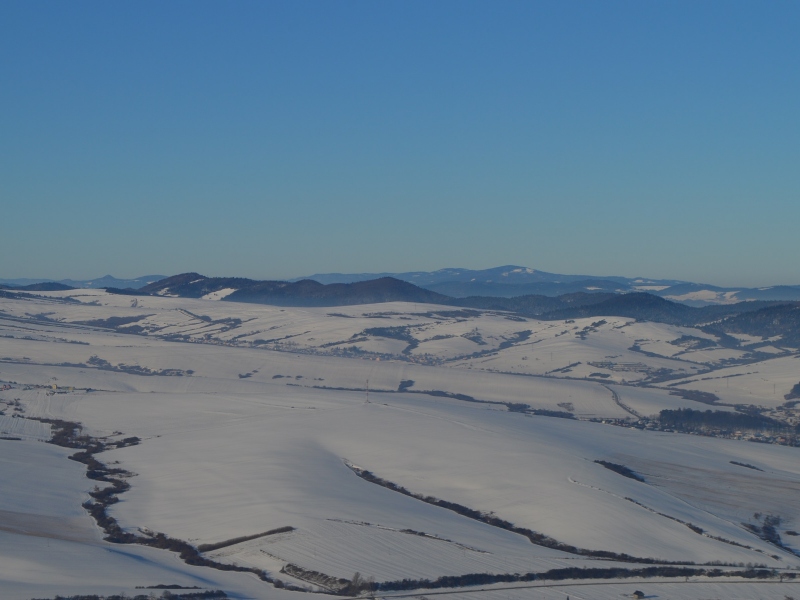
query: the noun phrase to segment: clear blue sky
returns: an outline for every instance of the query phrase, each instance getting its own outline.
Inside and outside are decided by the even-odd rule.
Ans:
[[[449,266],[480,268],[513,263],[554,272],[679,278],[725,285],[798,284],[800,202],[800,2],[486,1],[43,2],[4,0],[0,14],[0,277],[88,278],[110,273],[120,277],[194,270],[205,274],[279,278],[322,272],[431,270]]]

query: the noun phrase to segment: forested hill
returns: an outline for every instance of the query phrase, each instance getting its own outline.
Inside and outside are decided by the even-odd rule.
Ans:
[[[259,281],[241,278],[209,278],[193,272],[164,279],[142,288],[139,292],[148,294],[200,298],[215,293],[224,294],[222,300],[257,303],[284,306],[337,306],[401,301],[440,304],[449,304],[450,298],[418,287],[412,284],[389,277],[346,284],[339,283],[325,285],[308,279],[296,282],[276,281]]]
[[[685,326],[694,326],[720,320],[732,316],[786,304],[779,302],[753,301],[724,305],[714,305],[697,308],[674,302],[643,292],[608,295],[599,302],[586,304],[545,312],[541,317],[552,320],[602,316],[618,316]]]
[[[733,316],[706,328],[710,332],[715,333],[720,332],[728,334],[744,334],[766,338],[776,338],[776,343],[793,347],[800,348],[800,303],[795,303],[773,306],[754,311],[749,311]]]
[[[618,294],[598,292],[593,293],[581,292],[554,296],[534,294],[512,297],[474,296],[463,298],[451,298],[449,304],[470,308],[489,310],[499,310],[515,312],[527,316],[538,316],[555,311],[597,304],[616,297]]]
[[[267,284],[259,284],[237,290],[225,299],[232,301],[261,303],[284,306],[338,306],[358,304],[370,304],[397,301],[439,304],[448,304],[450,298],[434,292],[420,288],[412,284],[389,277],[374,280],[344,284],[332,284],[324,285],[311,280],[303,280],[275,288]]]

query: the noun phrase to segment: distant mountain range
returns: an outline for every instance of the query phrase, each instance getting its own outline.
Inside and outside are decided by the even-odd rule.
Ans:
[[[57,282],[49,281],[24,285],[14,285],[0,284],[0,289],[5,290],[30,291],[59,291],[75,289],[74,287]]]
[[[413,283],[421,288],[444,283],[477,283],[509,285],[543,283],[571,283],[589,280],[607,280],[622,283],[636,281],[644,285],[673,285],[684,282],[676,280],[631,279],[622,277],[554,274],[525,267],[507,265],[483,270],[474,270],[459,268],[447,268],[431,272],[377,273],[345,274],[338,273],[313,275],[297,279],[310,279],[324,283],[347,283],[385,277],[392,277]]]
[[[513,264],[489,269],[479,270],[448,268],[431,272],[375,273],[344,274],[340,273],[317,274],[280,283],[284,285],[312,281],[327,286],[333,284],[353,284],[390,278],[413,284],[428,291],[454,298],[480,297],[513,298],[533,295],[538,296],[558,297],[568,294],[617,294],[635,292],[643,292],[689,306],[727,305],[745,301],[800,301],[800,285],[783,285],[759,288],[723,287],[677,280],[607,276],[573,275],[555,274]],[[75,288],[96,288],[139,289],[168,278],[162,275],[150,275],[132,279],[120,279],[107,275],[93,280],[76,280],[66,279],[55,282],[38,279],[0,279],[0,288],[22,289],[28,286],[55,283]],[[242,301],[255,301],[259,298],[277,302],[277,298],[288,298],[294,294],[291,287],[281,292],[274,282],[251,292],[238,291],[252,285],[240,283],[256,281],[242,278],[212,278],[217,279],[230,279],[230,287],[237,289],[237,295],[230,298]],[[344,288],[316,289],[310,283],[303,283],[306,293],[317,298],[317,302],[344,294]]]
[[[800,301],[800,285],[790,285],[755,288],[736,287],[726,288],[677,280],[607,276],[571,275],[556,274],[514,265],[508,265],[484,270],[449,268],[431,272],[377,273],[344,274],[338,273],[312,275],[301,279],[310,279],[323,283],[348,283],[386,277],[391,277],[412,283],[423,288],[453,297],[488,296],[511,298],[530,294],[552,296],[584,292],[594,293],[601,292],[611,293],[644,292],[691,306],[704,306],[714,304],[730,304],[750,300],[778,301]]]
[[[156,281],[166,278],[166,275],[148,275],[133,279],[119,279],[109,275],[89,280],[77,280],[67,279],[59,280],[22,278],[18,279],[0,279],[0,287],[7,289],[26,289],[34,291],[47,291],[43,287],[35,288],[30,286],[56,283],[66,287],[58,288],[51,288],[51,290],[62,289],[100,289],[109,287],[137,289]]]

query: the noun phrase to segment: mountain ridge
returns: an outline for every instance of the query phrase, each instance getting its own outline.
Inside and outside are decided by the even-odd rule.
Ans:
[[[440,304],[448,302],[451,298],[391,277],[345,284],[341,283],[324,284],[307,279],[292,282],[284,281],[260,281],[242,278],[220,278],[208,277],[195,273],[186,273],[155,282],[140,289],[139,293],[197,298],[212,298],[221,300],[301,307],[324,306],[337,306],[401,301]]]
[[[60,284],[69,287],[59,289],[98,289],[110,287],[123,289],[128,288],[137,289],[154,282],[168,277],[164,275],[145,275],[137,278],[129,279],[120,279],[110,275],[105,275],[98,278],[81,280],[67,279],[56,280],[44,278],[42,279],[30,278],[0,279],[0,285],[4,285],[9,289],[28,289],[33,290],[37,289],[28,286],[44,284]],[[42,287],[38,291],[44,291]]]
[[[450,267],[432,271],[412,271],[400,273],[326,273],[284,280],[284,284],[298,283],[305,280],[312,280],[324,285],[361,283],[384,278],[391,278],[407,282],[429,291],[454,298],[481,297],[510,298],[532,295],[554,297],[577,293],[616,293],[644,292],[689,306],[729,305],[744,301],[776,301],[791,302],[800,301],[800,285],[780,285],[751,288],[743,287],[725,287],[679,280],[606,276],[558,274],[515,265],[505,265],[486,269],[476,270]],[[166,279],[164,275],[148,275],[132,279],[119,279],[109,275],[89,280],[0,279],[0,285],[10,289],[22,289],[26,286],[55,283],[75,288],[108,288],[137,290]],[[242,282],[254,282],[258,280],[242,278],[214,278],[221,279],[239,280],[233,287],[241,287]]]
[[[445,295],[456,297],[487,296],[511,298],[530,294],[552,296],[583,292],[645,292],[686,305],[700,307],[709,305],[728,304],[753,300],[776,301],[800,301],[800,285],[781,285],[753,288],[743,286],[725,287],[679,280],[638,277],[575,275],[558,274],[515,265],[507,265],[488,269],[476,270],[456,268],[445,268],[430,272],[418,271],[398,273],[368,273],[348,274],[338,273],[318,274],[294,280],[313,279],[322,283],[362,281],[379,277],[393,277]]]
[[[584,280],[607,280],[621,283],[637,281],[642,285],[674,285],[687,282],[668,279],[630,278],[615,276],[572,275],[553,273],[516,265],[504,265],[485,269],[476,270],[450,267],[428,272],[424,271],[346,274],[336,273],[310,275],[290,280],[311,279],[324,283],[345,283],[379,278],[388,276],[410,282],[422,287],[448,282],[457,282],[466,283],[473,282],[501,284],[509,285],[539,283],[571,283]]]

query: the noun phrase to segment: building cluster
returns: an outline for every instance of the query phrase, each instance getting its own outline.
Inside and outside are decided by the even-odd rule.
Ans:
[[[709,428],[699,429],[685,428],[674,426],[662,426],[657,418],[642,417],[637,421],[629,419],[588,419],[588,420],[605,424],[648,431],[656,431],[670,433],[678,433],[761,443],[791,446],[800,446],[800,438],[794,433],[784,432],[780,433],[761,431],[730,431],[722,429]]]

